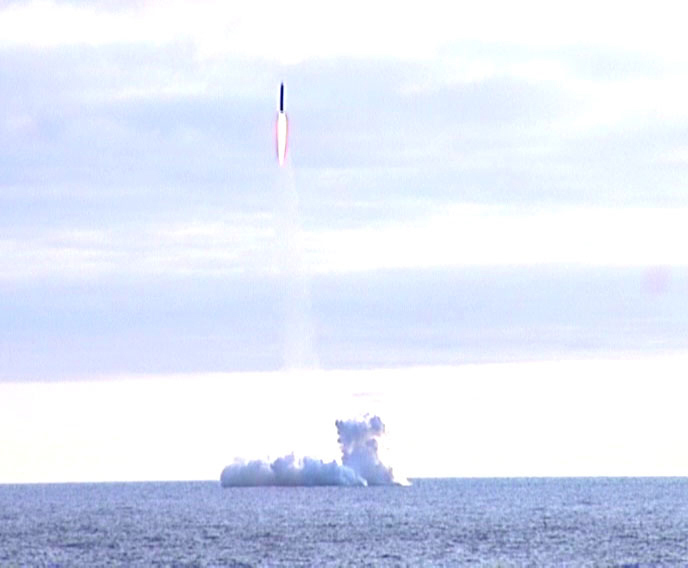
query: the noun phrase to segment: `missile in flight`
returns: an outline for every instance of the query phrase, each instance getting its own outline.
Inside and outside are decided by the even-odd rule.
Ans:
[[[276,131],[277,153],[279,165],[283,167],[285,160],[287,147],[288,127],[287,115],[284,111],[284,84],[281,82],[280,89],[279,111],[277,117]]]

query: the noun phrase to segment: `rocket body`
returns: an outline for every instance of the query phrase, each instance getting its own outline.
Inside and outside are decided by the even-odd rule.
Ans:
[[[288,126],[287,114],[284,111],[284,84],[282,83],[280,87],[280,95],[279,110],[277,116],[276,133],[277,153],[279,165],[283,166],[285,162],[287,148]]]

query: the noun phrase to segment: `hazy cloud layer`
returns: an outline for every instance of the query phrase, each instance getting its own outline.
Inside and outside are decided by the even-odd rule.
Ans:
[[[277,171],[273,136],[278,84],[285,80],[290,129],[290,179],[299,200],[291,224],[299,236],[300,272],[310,275],[318,357],[325,366],[385,365],[546,356],[599,350],[683,348],[685,246],[688,98],[685,35],[669,9],[612,11],[587,4],[564,16],[536,3],[515,9],[506,4],[469,8],[460,22],[445,20],[432,11],[367,8],[363,23],[354,9],[343,10],[337,26],[316,11],[309,26],[301,22],[302,5],[289,12],[289,30],[251,27],[264,19],[264,6],[234,14],[221,4],[129,3],[10,2],[0,8],[0,285],[2,295],[0,362],[4,378],[128,370],[259,369],[279,367],[285,308],[284,255],[284,171]],[[642,292],[646,274],[669,275],[659,300]]]
[[[475,268],[470,270],[398,270],[318,276],[311,281],[311,304],[312,346],[322,368],[368,368],[479,362],[533,360],[685,351],[688,316],[688,275],[684,268],[660,267],[625,269],[543,266]],[[2,284],[0,298],[2,380],[99,376],[115,372],[178,372],[252,370],[276,370],[283,367],[290,296],[280,277],[167,278],[139,282],[124,278],[89,284],[62,284],[39,281],[30,286]]]

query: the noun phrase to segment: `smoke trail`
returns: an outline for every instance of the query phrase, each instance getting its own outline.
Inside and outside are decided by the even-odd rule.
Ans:
[[[406,480],[395,479],[392,468],[383,464],[378,455],[378,440],[385,432],[384,425],[379,417],[375,416],[361,420],[337,420],[338,441],[342,452],[342,464],[334,461],[328,463],[318,459],[309,458],[297,459],[293,454],[279,458],[271,463],[258,460],[248,462],[238,461],[224,468],[221,475],[221,483],[223,487],[247,486],[345,486],[396,485],[407,484]]]
[[[278,182],[278,237],[280,245],[280,271],[285,283],[284,308],[285,325],[284,334],[284,366],[288,369],[297,369],[318,368],[318,362],[314,345],[314,329],[311,312],[310,280],[304,262],[304,245],[300,219],[298,194],[290,158],[288,156],[285,165],[279,169],[280,184]]]

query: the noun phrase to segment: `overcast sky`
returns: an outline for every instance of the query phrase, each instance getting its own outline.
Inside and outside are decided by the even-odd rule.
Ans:
[[[580,2],[565,8],[546,2],[489,2],[449,9],[438,1],[403,9],[396,3],[350,2],[332,9],[316,2],[256,2],[240,7],[224,2],[9,2],[0,4],[0,379],[8,388],[40,388],[36,383],[205,373],[276,371],[292,364],[345,370],[571,360],[682,357],[688,335],[688,140],[688,46],[681,3],[662,2],[636,8],[620,2]],[[290,132],[288,165],[277,167],[274,135],[278,88],[284,80]],[[18,465],[6,479],[29,478]]]

